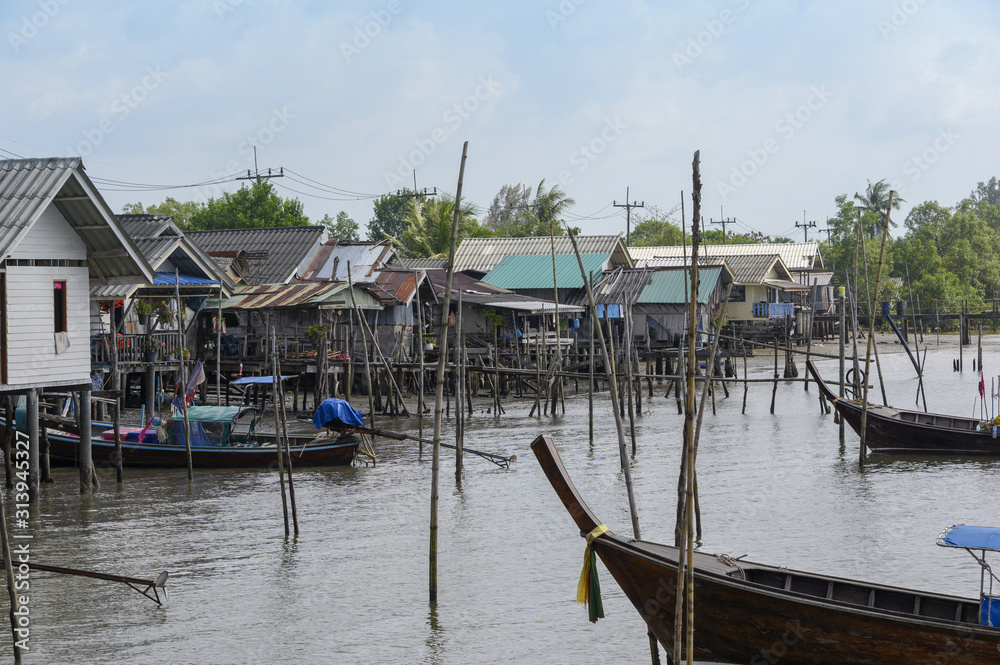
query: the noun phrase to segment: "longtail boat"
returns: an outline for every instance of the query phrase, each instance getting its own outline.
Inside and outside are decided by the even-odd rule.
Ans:
[[[277,452],[273,434],[260,436],[256,431],[258,416],[255,409],[243,407],[193,406],[188,408],[188,418],[191,428],[192,465],[197,468],[269,468],[277,465]],[[125,426],[121,428],[122,466],[186,468],[187,462],[186,429],[182,415],[176,414],[171,418],[153,427]],[[352,464],[361,439],[353,434],[314,437],[289,437],[289,447],[292,464],[296,466],[335,466]],[[76,465],[79,438],[77,434],[50,430],[48,434],[50,462],[54,465]],[[91,439],[92,457],[95,464],[115,464],[114,430],[107,429],[108,423],[95,423]]]
[[[984,567],[979,601],[856,581],[757,564],[723,555],[694,553],[694,656],[697,660],[743,664],[822,665],[982,665],[1000,662],[1000,600],[992,595],[993,574],[985,564],[985,551],[1000,551],[1000,528],[955,526],[943,532],[937,544],[968,549]],[[606,528],[588,507],[572,483],[552,441],[543,434],[531,446],[551,484],[584,537],[591,536],[593,548],[660,643],[669,651],[673,644],[678,548],[619,536]]]
[[[901,409],[868,403],[865,441],[867,448],[876,453],[904,454],[1000,455],[1000,425],[995,421]],[[863,402],[859,399],[839,398],[823,380],[811,359],[806,364],[821,391],[855,432],[860,436]]]

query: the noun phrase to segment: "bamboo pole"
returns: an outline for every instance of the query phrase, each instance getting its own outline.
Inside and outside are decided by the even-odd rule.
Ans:
[[[422,307],[420,297],[419,280],[415,291],[417,314],[418,335],[417,336],[419,359],[419,367],[417,397],[418,407],[418,432],[420,437],[423,438],[424,398],[424,390],[425,370],[424,363],[425,359],[423,337],[423,320]],[[422,441],[419,447],[419,452],[422,453]]]
[[[588,403],[589,441],[591,445],[594,443],[594,401],[595,379],[594,365],[595,363],[595,347],[594,343],[595,333],[595,325],[596,311],[591,310],[589,318],[590,328],[590,332],[588,366],[588,382],[589,380]],[[593,272],[590,272],[588,283],[592,291],[593,288]]]
[[[348,282],[352,308],[358,317],[361,330],[364,359],[365,379],[368,396],[369,410],[369,426],[375,428],[375,416],[374,393],[371,375],[367,336],[366,332],[367,328],[367,323],[363,316],[361,311],[357,304],[353,289],[353,282],[351,274],[351,265],[348,260],[347,266]]]
[[[612,363],[609,361],[610,355],[601,326],[597,326],[604,362],[605,371],[609,384],[609,389],[619,442],[620,463],[624,474],[634,536],[637,540],[641,538],[630,466],[627,457],[625,433],[622,419],[619,412],[618,393],[613,377]],[[585,270],[574,233],[567,225],[567,232],[570,238],[587,291],[588,302],[592,313],[596,314],[596,304],[592,289]]]
[[[465,367],[463,350],[464,336],[462,332],[463,318],[463,302],[462,291],[459,289],[458,300],[458,310],[456,318],[455,349],[456,405],[456,441],[455,470],[456,480],[460,482],[463,462],[464,427],[465,419],[464,407],[465,377]]]
[[[838,396],[842,399],[845,395],[845,345],[846,331],[845,327],[846,321],[846,291],[840,296],[839,327],[839,349],[840,353],[839,366],[839,391]],[[842,446],[845,442],[845,423],[843,417],[838,417],[839,425],[839,440]]]
[[[437,367],[434,433],[433,440],[430,523],[429,564],[429,598],[431,603],[437,603],[437,566],[439,476],[444,379],[447,350],[447,340],[448,322],[454,267],[455,250],[458,243],[458,229],[461,212],[461,197],[468,146],[468,140],[463,145],[452,226],[444,295],[443,293],[439,337],[439,353]]]
[[[866,445],[866,430],[868,411],[868,394],[869,388],[868,373],[870,368],[873,340],[875,316],[873,310],[869,315],[869,326],[865,367],[865,379],[863,383],[862,414],[860,432],[859,465],[863,470]],[[883,228],[883,232],[876,275],[875,287],[874,292],[877,299],[882,272],[885,248],[887,240],[892,205],[895,192],[890,190]]]
[[[5,567],[6,580],[9,599],[9,614],[12,632],[12,639],[14,662],[20,664],[22,655],[18,632],[18,618],[21,614],[19,600],[16,587],[12,561],[13,562],[7,525],[4,493],[0,492],[0,544]],[[7,427],[9,431],[12,427],[13,419],[12,414],[8,413]]]
[[[223,325],[222,303],[223,295],[221,278],[220,280],[219,287],[219,301],[217,309],[216,326],[216,375],[217,405],[221,406],[222,402],[221,387],[221,357],[222,353],[221,340],[221,332]]]
[[[115,446],[114,450],[116,469],[116,479],[118,484],[123,484],[123,457],[121,437],[121,378],[119,366],[118,345],[118,328],[116,324],[111,326],[112,334],[111,354],[112,358],[112,388],[114,395],[113,434],[114,432]]]
[[[272,391],[275,414],[274,418],[275,438],[284,522],[286,539],[290,534],[289,508],[285,485],[285,472],[284,455],[281,437],[280,412],[278,404],[281,382],[277,367],[277,342],[275,328],[270,326],[270,348],[272,380]],[[283,400],[283,393],[280,398]]]
[[[179,270],[175,269],[175,296],[177,308],[177,323],[179,344],[178,348],[180,372],[180,389],[185,432],[185,442],[188,479],[193,481],[193,463],[191,445],[191,430],[187,404],[187,371],[183,351],[185,339],[182,313],[182,304],[179,289]]]

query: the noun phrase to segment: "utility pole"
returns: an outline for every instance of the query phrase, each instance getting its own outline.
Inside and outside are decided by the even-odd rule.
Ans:
[[[723,245],[726,245],[726,225],[730,224],[734,224],[737,220],[734,218],[724,218],[718,221],[710,219],[709,223],[713,224],[717,224],[722,226],[723,238]]]
[[[803,214],[803,224],[796,222],[794,227],[803,229],[804,233],[805,242],[808,242],[808,229],[818,227],[815,221],[806,222],[806,212],[804,209]]]
[[[437,196],[438,194],[436,187],[429,189],[425,187],[422,191],[417,191],[416,189],[411,193],[407,193],[402,190],[397,190],[395,196],[399,198],[423,198],[427,196]]]
[[[627,186],[627,191],[625,203],[619,204],[615,201],[613,201],[613,207],[622,207],[626,209],[627,213],[627,227],[626,246],[630,246],[630,214],[632,208],[644,208],[644,200],[641,204],[634,201],[629,202],[629,189]]]
[[[283,167],[280,168],[278,173],[273,173],[269,167],[266,174],[262,174],[257,167],[256,146],[254,146],[254,171],[253,175],[249,169],[247,171],[247,175],[235,179],[240,180],[256,180],[257,184],[261,184],[263,179],[269,179],[275,177],[283,177]]]

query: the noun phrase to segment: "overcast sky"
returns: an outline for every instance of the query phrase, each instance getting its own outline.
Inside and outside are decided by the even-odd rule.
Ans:
[[[147,185],[185,185],[239,176],[254,168],[252,145],[261,169],[285,167],[286,177],[273,180],[282,195],[298,197],[312,220],[344,209],[365,228],[375,196],[414,184],[454,195],[463,141],[470,141],[463,196],[484,210],[504,183],[559,184],[576,202],[569,218],[587,233],[625,232],[624,197],[670,210],[685,192],[689,216],[693,151],[701,150],[704,218],[740,220],[735,228],[803,239],[802,218],[824,227],[838,194],[863,191],[867,181],[887,178],[905,200],[899,222],[912,205],[930,199],[951,206],[998,172],[999,4],[994,2],[723,0],[696,3],[578,0],[488,3],[398,0],[349,3],[312,0],[212,0],[153,2],[106,0],[4,0],[0,44],[0,157],[81,155],[91,177]],[[105,183],[100,189],[115,211],[127,202],[157,203],[167,197],[202,200],[240,186],[232,181],[218,185],[145,192]]]

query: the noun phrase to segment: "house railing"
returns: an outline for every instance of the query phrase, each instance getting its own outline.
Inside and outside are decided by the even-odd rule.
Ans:
[[[176,332],[165,331],[153,333],[149,335],[141,334],[117,334],[118,362],[123,363],[136,363],[145,362],[145,351],[156,352],[155,362],[166,361],[170,356],[178,357],[179,338]],[[113,342],[110,334],[102,334],[91,338],[91,363],[97,365],[110,365],[112,361],[111,345]]]
[[[756,318],[782,318],[786,316],[794,316],[794,303],[775,303],[759,302],[753,304],[753,316]]]

